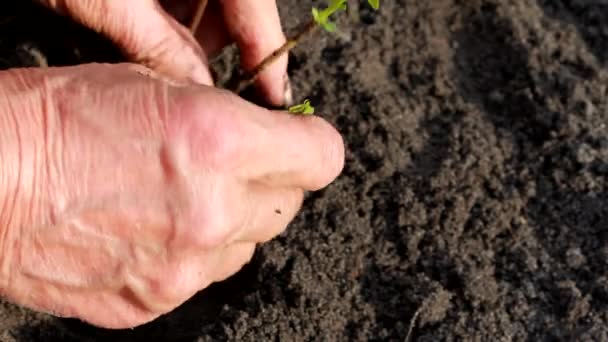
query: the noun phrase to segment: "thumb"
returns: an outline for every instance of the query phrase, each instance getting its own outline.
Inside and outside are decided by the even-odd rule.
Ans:
[[[189,81],[202,84],[213,85],[213,80],[208,68],[205,54],[190,32],[167,13],[162,8],[156,0],[136,0],[132,1],[112,0],[93,0],[89,1],[75,0],[46,0],[47,5],[71,17],[82,24],[106,36],[119,46],[131,61],[140,63],[158,72],[180,81]]]

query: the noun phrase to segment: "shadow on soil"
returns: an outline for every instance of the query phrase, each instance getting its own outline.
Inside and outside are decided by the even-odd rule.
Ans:
[[[41,6],[32,0],[23,0],[19,1],[1,1],[0,6],[0,57],[0,70],[17,67],[37,67],[35,50],[44,55],[49,66],[67,66],[92,62],[106,62],[113,63],[123,61],[123,56],[111,42],[101,37],[96,33],[70,21]]]
[[[547,15],[565,23],[574,25],[590,50],[602,64],[608,64],[608,20],[606,20],[608,12],[608,3],[604,1],[557,0],[537,0],[537,2],[543,9]]]

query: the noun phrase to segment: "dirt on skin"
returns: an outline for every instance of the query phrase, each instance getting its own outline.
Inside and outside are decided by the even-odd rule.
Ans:
[[[339,128],[348,146],[345,171],[334,184],[307,199],[303,211],[284,234],[259,249],[253,261],[234,277],[203,291],[173,312],[135,330],[104,331],[73,320],[58,319],[4,303],[0,310],[1,341],[403,341],[408,338],[412,341],[608,341],[608,2],[599,0],[384,0],[378,13],[368,9],[364,0],[355,2],[340,24],[343,35],[319,34],[291,53],[290,74],[298,101],[308,97],[322,114]],[[116,55],[110,46],[77,31],[65,21],[39,11],[36,19],[23,0],[20,8],[0,9],[0,57],[5,68],[32,65],[30,47],[38,48],[52,66],[114,59]],[[286,30],[292,34],[314,1],[279,0]]]

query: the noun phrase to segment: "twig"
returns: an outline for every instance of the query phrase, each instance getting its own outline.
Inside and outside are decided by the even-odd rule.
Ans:
[[[195,12],[194,16],[190,25],[190,31],[194,34],[198,28],[202,19],[204,13],[207,6],[208,0],[200,0]]]
[[[424,304],[422,304],[414,314],[410,322],[410,324],[407,335],[406,334],[405,342],[409,342],[415,326],[416,324],[417,319],[424,306]]]
[[[318,26],[314,20],[311,20],[299,33],[292,38],[287,40],[281,47],[277,49],[268,56],[252,70],[241,79],[233,90],[238,95],[255,82],[260,73],[264,71],[269,66],[284,54],[295,47],[304,37],[313,32]]]

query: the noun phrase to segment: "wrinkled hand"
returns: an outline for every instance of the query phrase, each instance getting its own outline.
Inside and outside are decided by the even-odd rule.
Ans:
[[[133,62],[140,63],[179,81],[191,81],[209,85],[213,83],[207,64],[208,58],[218,53],[220,49],[232,41],[236,42],[241,51],[242,67],[246,70],[250,70],[258,64],[268,55],[283,44],[285,40],[275,0],[210,0],[195,39],[186,27],[180,23],[190,20],[199,0],[162,0],[162,5],[156,0],[39,0],[61,13],[68,15],[84,25],[105,35],[118,44]],[[287,55],[275,62],[258,77],[257,85],[262,95],[273,105],[280,106],[285,104],[286,90],[290,90],[287,78]]]
[[[161,79],[144,76],[140,66],[120,64],[41,69],[17,69],[0,73],[0,249],[0,290],[3,296],[21,305],[60,316],[73,317],[107,328],[125,328],[142,324],[174,309],[198,291],[235,273],[251,258],[255,244],[267,241],[284,230],[302,205],[303,191],[320,189],[333,181],[343,168],[344,152],[341,137],[326,121],[314,116],[304,117],[269,111],[244,101],[232,94],[207,86],[172,87]]]

